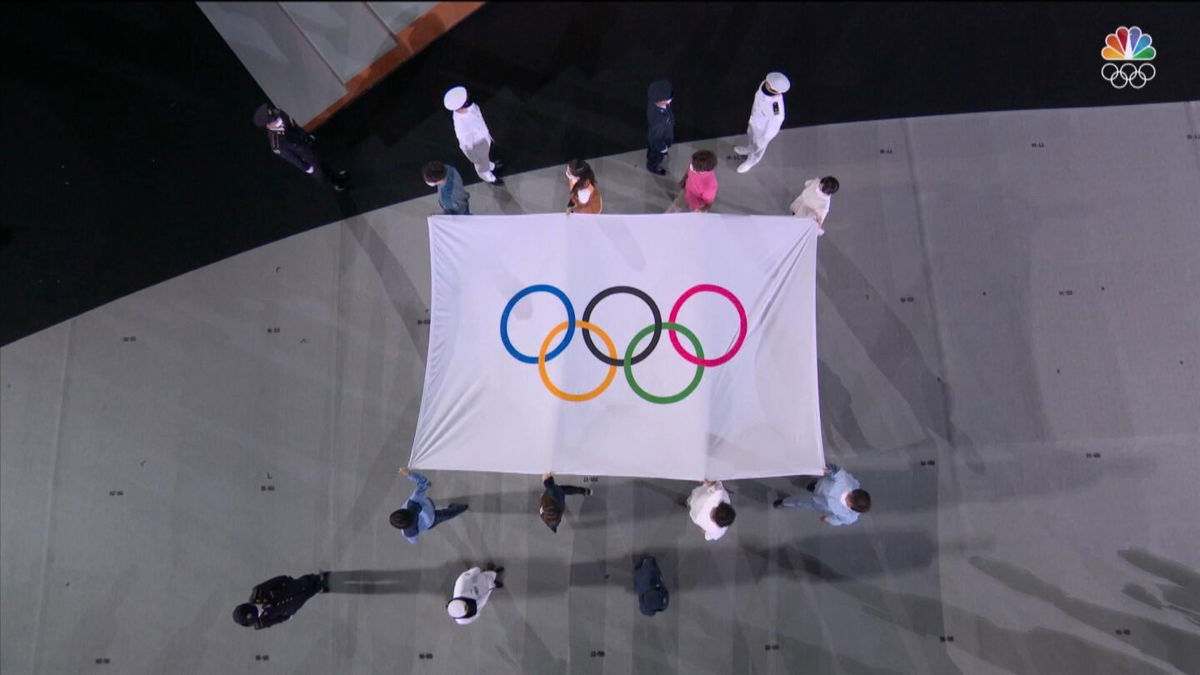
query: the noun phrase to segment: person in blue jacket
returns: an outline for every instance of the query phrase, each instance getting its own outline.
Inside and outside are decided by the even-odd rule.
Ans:
[[[445,215],[471,215],[469,208],[469,193],[465,190],[460,173],[452,166],[439,161],[431,161],[422,166],[422,176],[427,185],[438,189],[439,201]]]
[[[419,534],[459,515],[468,509],[468,504],[450,503],[446,509],[436,510],[433,501],[425,495],[432,484],[423,474],[411,471],[406,467],[402,467],[399,472],[417,485],[404,507],[390,514],[390,524],[401,531],[406,539],[412,543],[417,543]]]
[[[821,521],[834,526],[849,525],[857,521],[859,514],[869,512],[871,505],[869,492],[861,489],[858,480],[835,464],[829,463],[826,467],[824,476],[806,486],[810,494],[801,494],[779,499],[774,502],[774,508],[806,508],[822,514]]]

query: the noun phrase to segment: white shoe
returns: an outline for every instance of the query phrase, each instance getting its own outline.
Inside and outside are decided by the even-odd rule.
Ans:
[[[822,236],[826,233],[825,232],[822,228],[818,228],[817,231],[817,235],[818,237]]]
[[[736,170],[739,173],[745,173],[749,171],[754,165],[747,161],[739,165]]]
[[[734,152],[739,155],[750,155],[750,148],[743,146],[735,146]]]

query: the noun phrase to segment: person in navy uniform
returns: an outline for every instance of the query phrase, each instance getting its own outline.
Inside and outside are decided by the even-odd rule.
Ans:
[[[345,190],[348,174],[344,170],[331,174],[328,167],[317,156],[314,145],[315,139],[300,126],[285,112],[268,104],[263,104],[256,111],[254,117],[255,125],[266,130],[270,148],[274,153],[313,177],[320,184],[340,192]]]
[[[237,606],[233,613],[234,620],[240,625],[258,630],[270,627],[288,620],[303,606],[308,599],[319,593],[329,592],[328,571],[317,574],[308,574],[296,579],[285,575],[277,576],[258,585],[253,589],[249,602]]]
[[[669,593],[663,583],[661,572],[655,558],[651,556],[644,556],[636,565],[634,571],[634,581],[635,591],[638,597],[640,611],[645,615],[650,616],[667,609],[669,602]]]
[[[648,129],[647,170],[658,175],[664,175],[668,172],[661,165],[674,139],[674,115],[671,107],[672,97],[671,83],[666,79],[660,79],[651,83],[648,88],[647,121]]]

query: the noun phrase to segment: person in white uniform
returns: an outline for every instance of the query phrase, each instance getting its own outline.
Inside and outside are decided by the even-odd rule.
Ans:
[[[722,537],[733,522],[736,514],[730,503],[730,496],[721,483],[705,480],[701,485],[694,489],[685,502],[691,518],[704,532],[706,541],[714,541]]]
[[[504,167],[502,162],[489,160],[492,137],[478,105],[470,101],[465,87],[455,86],[446,92],[443,99],[444,107],[452,112],[452,118],[455,131],[462,152],[474,166],[477,173],[482,180],[494,186],[504,185],[503,180],[497,177],[494,172]]]
[[[805,186],[801,194],[791,203],[790,208],[793,215],[797,217],[812,217],[818,225],[818,236],[824,234],[823,225],[831,204],[831,196],[839,190],[839,184],[836,178],[832,176],[827,176],[819,179],[815,177],[805,182]]]
[[[735,152],[740,155],[747,155],[747,159],[737,167],[737,173],[744,173],[748,171],[760,161],[768,144],[779,133],[785,118],[785,112],[782,94],[790,90],[790,82],[784,74],[777,72],[769,72],[756,92],[748,125],[748,145],[734,147]]]
[[[494,589],[504,587],[498,576],[504,571],[503,567],[495,568],[490,562],[485,570],[474,567],[461,574],[457,579],[454,588],[453,597],[446,605],[448,615],[461,625],[469,624],[475,621]]]

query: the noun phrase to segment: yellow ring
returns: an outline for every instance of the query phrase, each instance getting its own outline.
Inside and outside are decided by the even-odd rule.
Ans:
[[[538,364],[539,374],[545,387],[553,394],[561,399],[576,402],[586,401],[595,398],[605,391],[611,385],[617,371],[617,367],[610,364],[608,374],[600,385],[591,391],[581,394],[571,394],[558,389],[551,381],[546,370],[546,355],[553,340],[557,335],[568,328],[568,322],[564,321],[554,328],[543,341],[538,356]],[[575,320],[575,326],[596,333],[606,345],[609,357],[614,360],[618,358],[614,342],[603,330],[590,322]]]

